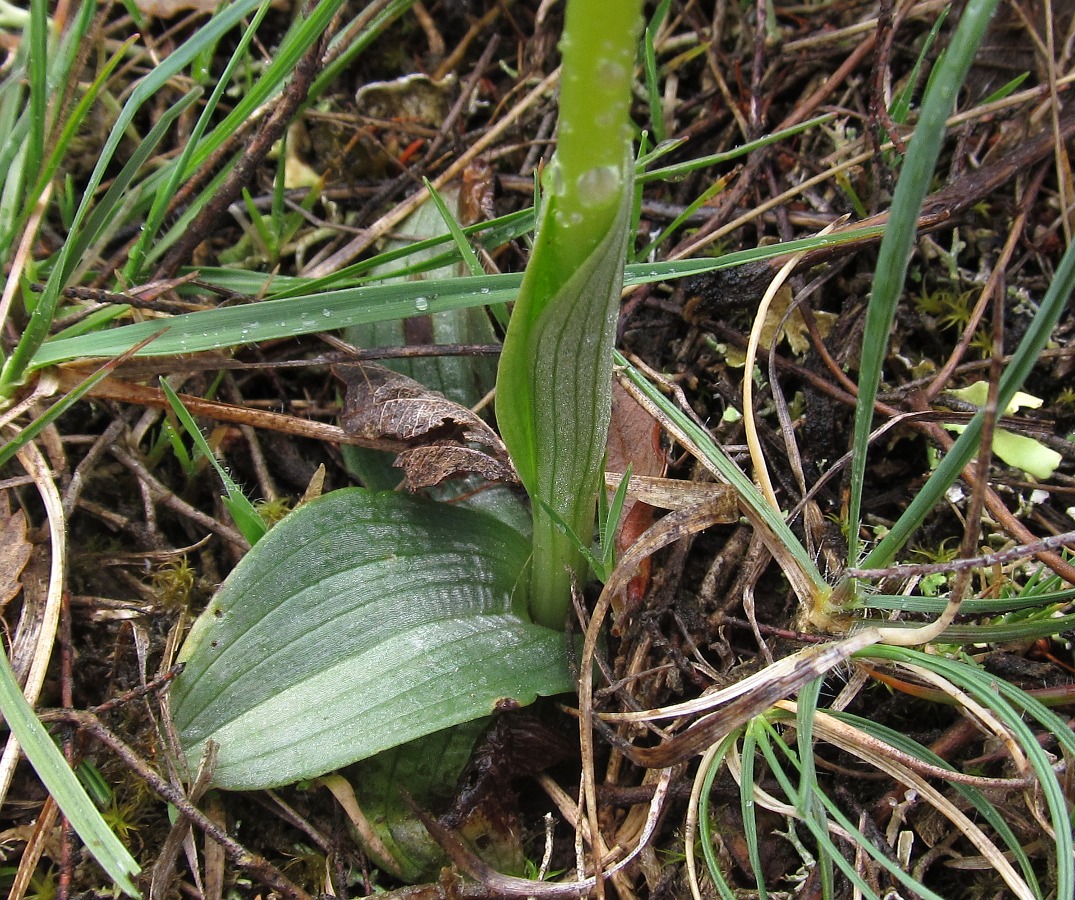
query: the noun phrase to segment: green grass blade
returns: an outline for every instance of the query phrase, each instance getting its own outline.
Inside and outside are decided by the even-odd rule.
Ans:
[[[963,796],[999,835],[1018,864],[1027,883],[1039,898],[1043,896],[1030,860],[1018,839],[1003,816],[981,790],[954,780],[950,784],[952,790]],[[937,754],[908,736],[871,720],[845,712],[832,710],[828,714],[888,744],[906,754],[938,767],[955,771],[949,763]]]
[[[97,99],[106,81],[125,56],[135,38],[131,38],[120,47],[105,63],[76,105],[64,125],[52,151],[28,197],[20,224],[25,221],[47,184],[52,180],[61,161]]]
[[[271,60],[258,79],[244,94],[227,115],[211,132],[188,159],[183,175],[188,177],[250,119],[254,112],[282,90],[298,62],[325,30],[345,0],[321,0],[307,17],[298,19],[276,49]],[[244,15],[262,0],[243,0]],[[213,41],[220,36],[214,31]],[[198,46],[209,44],[207,40]]]
[[[1012,732],[1035,774],[1052,823],[1056,871],[1056,897],[1075,896],[1075,859],[1071,824],[1064,792],[1049,758],[1040,745],[1036,736],[1023,718],[1028,715],[1039,722],[1059,742],[1069,760],[1075,756],[1075,736],[1066,723],[1040,703],[1003,679],[999,679],[971,664],[904,648],[876,645],[858,653],[863,658],[882,659],[909,663],[937,673],[965,691],[999,718],[1004,725]]]
[[[123,218],[119,213],[131,200],[128,190],[140,171],[152,157],[157,147],[165,137],[174,123],[201,95],[201,88],[196,87],[174,103],[168,106],[145,136],[102,196],[75,239],[70,238],[65,246],[72,245],[72,251],[67,254],[65,267],[60,267],[63,283],[67,282],[75,268],[89,255],[90,247],[108,230],[112,228]]]
[[[739,795],[744,837],[759,899],[764,900],[768,897],[758,835],[758,827],[754,797],[755,781],[755,756],[757,744],[755,729],[751,727],[745,730],[742,744]]]
[[[905,872],[884,853],[844,815],[840,809],[815,782],[808,786],[829,817],[847,831],[875,862],[918,896],[931,900],[945,900]],[[818,843],[818,852],[827,855],[855,887],[866,897],[880,900],[855,869],[844,857],[829,835],[827,827],[820,827],[812,816],[803,820]],[[801,765],[798,758],[776,734],[763,741],[759,736],[759,744],[785,794],[798,805],[802,801],[797,796],[797,791],[788,774],[779,763],[776,754],[777,749],[797,768]],[[767,736],[773,727],[765,722]]]
[[[48,410],[20,429],[12,439],[0,446],[0,468],[14,457],[18,450],[34,438],[86,395],[88,391],[108,374],[108,369],[102,369],[86,379],[63,398],[51,406]]]
[[[72,222],[72,234],[78,233],[94,202],[95,194],[129,126],[142,105],[188,65],[202,48],[230,30],[256,5],[257,0],[239,0],[218,13],[190,39],[161,61],[135,88],[116,119],[84,189],[83,198]],[[55,264],[45,289],[15,349],[0,373],[0,397],[10,393],[14,385],[20,382],[30,361],[48,333],[65,276],[78,259],[72,259],[77,241],[68,239],[57,255]]]
[[[757,139],[727,151],[701,157],[668,166],[637,173],[636,178],[638,183],[643,184],[655,181],[676,180],[701,169],[735,160],[752,152],[779,142],[787,138],[794,136],[835,118],[835,114],[830,113],[813,118]]]
[[[142,265],[145,260],[156,258],[150,250],[167,215],[168,208],[194,152],[201,142],[226,88],[232,83],[235,73],[246,54],[259,26],[270,8],[270,4],[266,3],[259,7],[250,23],[243,33],[227,64],[217,80],[179,157],[169,166],[168,173],[161,187],[153,191],[153,202],[137,242],[130,252],[124,271],[125,280],[135,284],[140,278]],[[157,251],[163,254],[166,245]]]
[[[829,589],[815,563],[789,526],[765,499],[758,488],[728,456],[722,451],[709,434],[666,398],[623,357],[617,353],[616,362],[641,392],[660,409],[662,413],[680,432],[700,461],[712,472],[735,488],[740,504],[751,509],[754,516],[763,521],[771,533],[784,547],[799,569],[804,580],[809,583],[809,593],[818,598],[828,597]]]
[[[710,799],[714,781],[728,753],[740,736],[744,734],[744,729],[740,728],[735,730],[723,740],[715,752],[703,779],[698,811],[699,829],[703,853],[710,876],[722,900],[736,900],[736,896],[724,875],[714,851],[714,843],[711,826]]]
[[[201,271],[204,281],[245,294],[259,294],[274,285],[280,286],[270,299],[242,306],[233,306],[182,315],[69,338],[55,338],[43,344],[32,358],[33,369],[69,360],[117,355],[164,328],[166,333],[138,355],[153,356],[200,352],[370,323],[447,310],[506,303],[516,299],[523,276],[513,273],[424,282],[420,284],[362,285],[316,293],[316,289],[335,282],[335,277],[314,280],[279,277],[241,270],[209,269]],[[850,230],[837,236],[816,237],[728,254],[717,259],[627,265],[623,284],[631,286],[697,275],[808,250],[832,246],[882,232],[880,228]],[[386,256],[401,258],[418,248],[451,241],[446,237],[421,242]],[[456,253],[421,264],[421,270],[459,259]],[[520,217],[505,225],[514,230],[525,221]],[[373,275],[374,278],[399,277],[400,272]]]
[[[132,897],[141,896],[130,878],[141,871],[137,863],[105,822],[68,765],[62,754],[25,699],[16,681],[6,654],[0,649],[0,711],[40,779],[92,855],[122,891]]]
[[[794,769],[800,769],[800,762],[796,753],[774,734],[771,727],[764,717],[757,717],[752,721],[751,729],[755,734],[760,748],[774,777],[789,801],[797,807],[801,807],[803,799],[777,754],[778,748]],[[819,856],[828,855],[852,883],[865,897],[880,900],[858,873],[844,858],[828,834],[827,822],[821,825],[811,816],[804,819],[804,823],[815,839]],[[817,784],[808,784],[808,788],[812,793],[817,791]]]
[[[944,8],[927,35],[911,72],[904,87],[893,100],[890,106],[889,113],[893,121],[898,124],[906,123],[909,114],[922,67],[928,55],[940,32],[941,27],[947,18],[950,8]]]
[[[868,307],[859,374],[859,390],[854,427],[848,526],[849,561],[853,565],[858,561],[860,550],[859,528],[869,434],[872,428],[873,411],[887,345],[915,239],[918,214],[929,188],[946,129],[947,118],[997,4],[997,0],[969,0],[943,61],[934,68],[935,79],[924,99],[919,121],[902,167],[894,195],[889,220],[879,253],[871,300]]]
[[[644,33],[643,48],[643,63],[646,89],[650,112],[650,124],[652,139],[657,146],[664,143],[667,137],[665,128],[662,96],[661,96],[654,40],[654,35],[667,13],[669,2],[663,2],[655,13]]]
[[[812,818],[819,830],[825,828],[825,812],[814,791],[818,783],[813,746],[814,720],[823,679],[818,677],[800,689],[797,699],[796,732],[797,747],[800,764],[800,785],[799,789],[800,809],[803,819]],[[818,859],[821,875],[821,884],[824,898],[832,898],[834,890],[834,871],[831,857],[823,852]]]
[[[423,179],[424,184],[429,193],[430,197],[442,219],[457,250],[472,277],[485,275],[485,271],[469,242],[460,224],[439,193],[428,179]]]
[[[45,135],[47,124],[47,105],[51,95],[48,82],[49,40],[48,9],[45,0],[32,0],[30,7],[28,72],[30,96],[30,127],[26,155],[26,170],[31,173],[37,173],[44,157]]]
[[[940,500],[945,492],[956,480],[964,467],[977,454],[985,411],[979,410],[903,513],[885,536],[863,560],[862,568],[880,568],[888,565],[913,532]],[[1075,288],[1075,243],[1065,252],[1036,314],[1000,380],[998,392],[998,408],[1005,409],[1014,395],[1024,384],[1041,355]]]
[[[268,532],[268,526],[257,510],[216,457],[194,420],[170,385],[162,378],[159,383],[172,409],[180,423],[194,442],[198,450],[213,466],[221,480],[226,491],[225,504],[240,531],[252,546]]]

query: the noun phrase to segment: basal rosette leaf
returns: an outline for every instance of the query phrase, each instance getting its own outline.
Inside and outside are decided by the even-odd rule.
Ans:
[[[355,488],[334,492],[299,509],[270,531],[240,562],[191,631],[179,659],[186,664],[171,693],[172,716],[188,761],[195,767],[207,740],[220,745],[213,783],[231,789],[265,788],[321,774],[449,726],[491,713],[502,698],[530,704],[537,696],[573,691],[562,634],[530,623],[520,577],[531,552],[526,538],[491,515],[389,492],[377,493]]]

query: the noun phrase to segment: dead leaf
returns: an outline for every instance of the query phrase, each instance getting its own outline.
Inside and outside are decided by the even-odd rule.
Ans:
[[[661,445],[661,429],[659,424],[617,381],[613,380],[612,413],[606,451],[606,471],[626,472],[631,467],[633,483],[636,477],[662,477],[667,467],[665,454]],[[653,522],[654,507],[629,493],[624,505],[616,537],[617,556],[626,551]],[[648,558],[640,564],[638,573],[628,584],[623,597],[613,598],[615,621],[623,621],[623,616],[640,608],[649,584],[651,564]]]
[[[484,159],[479,158],[465,168],[462,175],[462,182],[459,194],[459,210],[458,217],[462,225],[468,225],[494,218],[495,213],[494,202],[494,178],[492,166]]]
[[[606,468],[611,471],[624,472],[630,464],[634,475],[660,477],[666,472],[666,458],[661,443],[661,425],[626,391],[618,381],[614,381],[612,393],[612,413],[607,444]]]
[[[21,576],[30,558],[32,545],[27,536],[27,523],[23,510],[17,510],[14,514],[0,513],[0,608],[5,606],[18,595],[22,586]]]
[[[336,366],[333,373],[347,386],[339,424],[350,434],[365,437],[391,438],[412,445],[400,453],[395,464],[406,472],[404,483],[409,491],[433,486],[448,478],[474,472],[490,480],[518,481],[502,440],[477,414],[406,376],[384,367],[368,364],[359,366]]]
[[[431,445],[405,450],[398,454],[394,465],[405,470],[403,488],[412,493],[422,489],[435,486],[446,480],[468,474],[476,474],[489,481],[518,483],[518,478],[514,469],[507,461],[496,458],[478,449],[458,444],[437,442]]]

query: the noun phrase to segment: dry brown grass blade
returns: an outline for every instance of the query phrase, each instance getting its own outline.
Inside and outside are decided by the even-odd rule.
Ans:
[[[41,859],[53,837],[53,831],[59,817],[59,809],[52,797],[50,796],[45,799],[33,828],[33,833],[24,850],[8,894],[8,900],[22,900],[31,886],[32,880]]]
[[[671,543],[702,530],[721,521],[723,501],[719,499],[712,503],[674,511],[652,525],[621,558],[602,591],[587,625],[580,665],[579,700],[579,722],[582,759],[582,792],[591,835],[598,846],[599,830],[593,742],[593,672],[597,643],[614,597],[625,589],[641,561]]]

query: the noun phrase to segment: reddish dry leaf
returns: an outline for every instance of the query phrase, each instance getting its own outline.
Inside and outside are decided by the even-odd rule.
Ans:
[[[667,469],[666,457],[660,443],[661,431],[659,423],[615,380],[612,395],[612,414],[607,445],[606,467],[608,471],[626,472],[630,466],[633,475],[663,477]],[[616,538],[617,555],[622,554],[653,523],[654,507],[627,496]],[[629,583],[622,597],[614,598],[613,603],[616,622],[624,621],[623,616],[640,608],[649,584],[651,562],[647,558],[640,566],[637,574]]]

